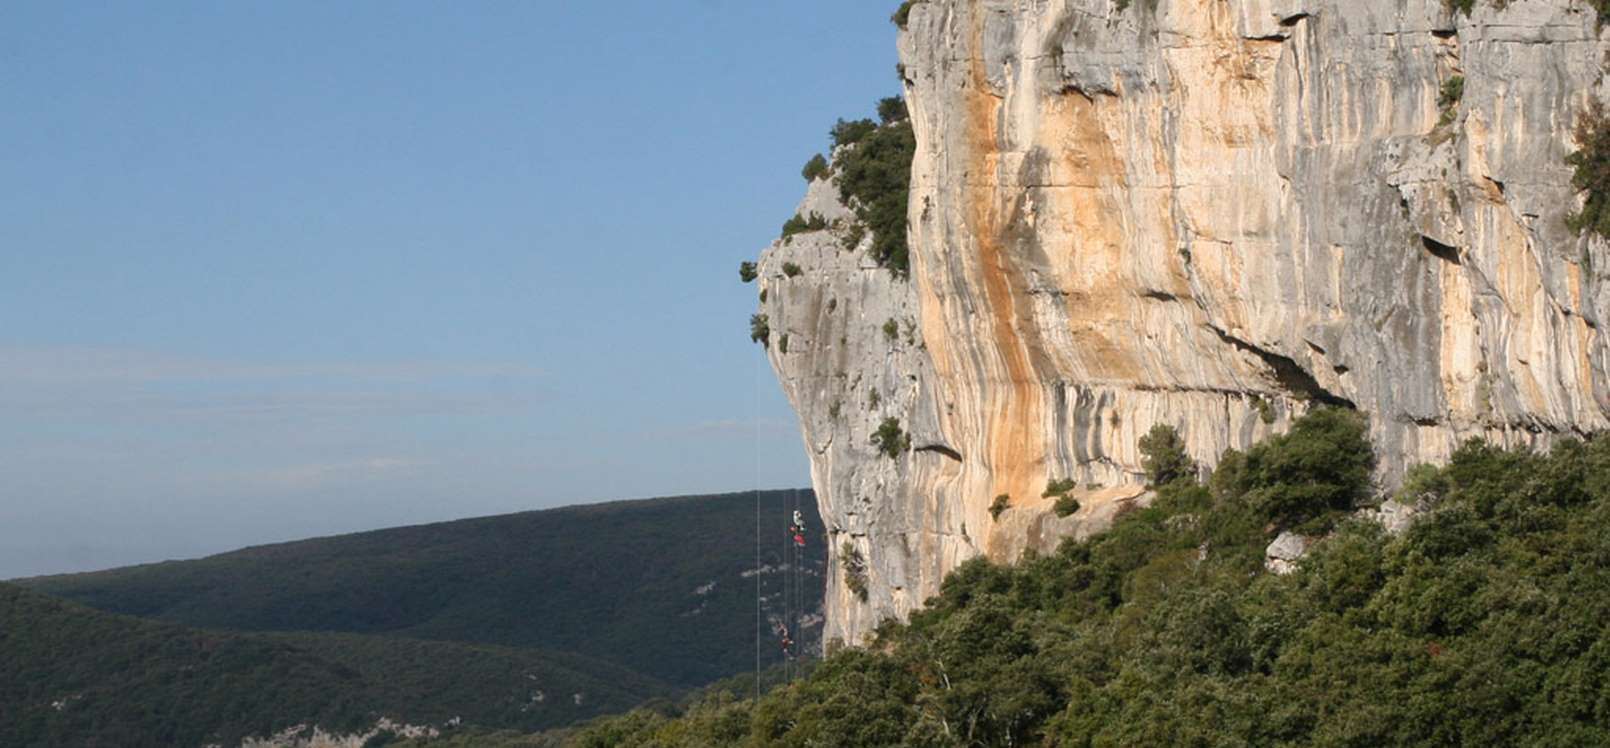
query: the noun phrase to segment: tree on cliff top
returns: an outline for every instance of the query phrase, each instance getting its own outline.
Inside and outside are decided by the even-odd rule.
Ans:
[[[853,209],[858,219],[873,231],[871,256],[881,266],[901,277],[909,274],[909,249],[907,241],[907,219],[912,161],[915,153],[915,135],[909,120],[900,120],[893,124],[877,127],[857,140],[853,147],[840,151],[835,166],[841,200]]]

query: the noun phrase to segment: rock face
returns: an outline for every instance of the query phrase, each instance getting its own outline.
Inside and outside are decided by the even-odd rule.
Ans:
[[[830,572],[827,635],[854,642],[881,618],[904,615],[934,592],[945,571],[980,553],[1003,559],[1102,527],[1126,504],[1143,499],[1136,442],[1155,422],[1174,425],[1203,465],[1276,431],[1316,402],[1357,408],[1368,413],[1386,487],[1414,462],[1441,460],[1466,438],[1530,445],[1605,428],[1610,412],[1606,338],[1610,257],[1603,243],[1573,235],[1563,218],[1579,204],[1566,164],[1576,114],[1602,90],[1605,52],[1593,11],[1578,0],[1513,0],[1501,11],[1483,0],[1469,17],[1446,10],[1441,0],[1131,0],[1123,10],[1115,0],[918,0],[900,37],[905,91],[917,137],[910,210],[912,278],[899,281],[828,231],[799,235],[764,252],[760,269],[772,331],[769,356],[800,417],[834,557],[847,540],[868,560],[866,602]],[[893,459],[875,452],[870,433],[891,416],[910,434],[913,449]],[[1066,520],[1051,515],[1046,482],[1071,477],[1083,508]],[[826,180],[813,184],[801,210],[846,219]]]

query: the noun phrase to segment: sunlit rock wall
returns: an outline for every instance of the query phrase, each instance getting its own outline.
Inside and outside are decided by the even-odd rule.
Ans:
[[[912,279],[898,281],[827,231],[797,236],[762,255],[773,364],[799,413],[835,558],[847,538],[868,558],[869,597],[863,602],[830,570],[827,634],[855,641],[882,617],[904,615],[934,592],[944,572],[980,552],[1004,559],[1101,526],[1140,492],[1137,438],[1157,422],[1176,426],[1203,465],[1278,430],[1315,402],[1355,407],[1368,414],[1387,487],[1413,462],[1440,460],[1467,437],[1527,445],[1604,428],[1610,408],[1607,388],[1605,246],[1569,232],[1564,217],[1579,204],[1565,164],[1577,112],[1603,89],[1604,44],[1591,9],[1575,0],[1521,0],[1456,16],[1435,0],[1133,0],[1122,12],[1112,0],[928,0],[914,5],[899,47],[918,147],[911,200]],[[875,454],[869,434],[887,416],[900,417],[917,448],[895,460]],[[1041,495],[1049,478],[1074,478],[1084,510],[1059,520]],[[818,181],[803,208],[843,218],[830,185]],[[1462,99],[1438,103],[1446,81],[1463,76]],[[995,519],[988,507],[1004,493],[1012,506]],[[804,270],[790,279],[779,268],[787,260]],[[901,329],[892,339],[881,328],[892,317]]]

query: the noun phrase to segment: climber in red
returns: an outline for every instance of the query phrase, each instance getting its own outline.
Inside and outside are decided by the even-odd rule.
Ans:
[[[795,545],[801,547],[805,545],[803,522],[799,511],[795,510],[792,517],[793,521],[789,528],[789,533],[792,534]]]

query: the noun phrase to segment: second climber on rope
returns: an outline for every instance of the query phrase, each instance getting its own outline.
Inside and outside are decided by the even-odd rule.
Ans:
[[[789,528],[790,533],[796,546],[802,547],[805,545],[804,530],[804,524],[799,510],[794,510],[793,515],[793,521]]]

